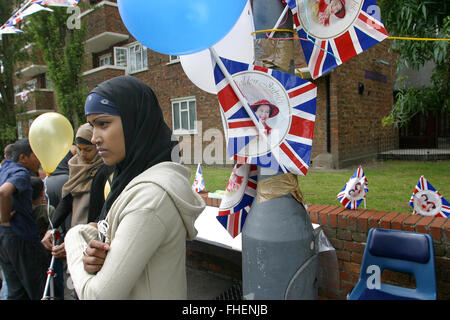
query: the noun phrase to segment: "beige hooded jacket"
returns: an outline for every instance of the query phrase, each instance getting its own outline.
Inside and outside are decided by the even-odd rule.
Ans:
[[[97,228],[87,225],[78,225],[68,231],[65,240],[68,267],[77,293],[80,299],[186,299],[187,293],[185,261],[186,253],[186,239],[193,239],[197,233],[194,227],[195,220],[205,207],[205,203],[200,196],[192,191],[190,184],[190,170],[178,164],[170,162],[163,162],[148,169],[132,180],[112,205],[107,217],[109,225],[106,242],[110,243],[110,248],[102,268],[96,275],[85,272],[82,260],[83,252],[88,242],[93,239],[98,239]]]

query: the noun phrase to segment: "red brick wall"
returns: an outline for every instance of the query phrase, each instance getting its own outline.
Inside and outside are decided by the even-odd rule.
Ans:
[[[319,224],[336,251],[339,269],[339,287],[332,291],[320,287],[319,294],[319,299],[346,299],[346,296],[356,284],[359,278],[360,270],[368,232],[372,228],[382,228],[409,231],[430,234],[433,239],[438,293],[438,300],[450,300],[450,219],[407,214],[363,209],[349,210],[341,206],[313,205],[309,204],[307,210],[313,223]],[[401,273],[387,271],[382,273],[382,281],[408,287],[414,287],[412,276]],[[202,196],[208,206],[219,206],[221,200],[209,198],[205,192]]]
[[[390,112],[393,102],[392,86],[395,75],[395,59],[388,51],[389,42],[385,41],[371,48],[341,65],[330,74],[332,91],[331,95],[332,117],[332,122],[337,122],[337,124],[332,123],[332,137],[336,140],[332,140],[332,148],[336,167],[339,168],[358,163],[362,160],[375,159],[379,140],[383,137],[394,137],[398,133],[390,127],[383,127],[381,119]],[[366,76],[366,72],[372,73],[385,78],[385,82],[374,80]],[[358,94],[358,83],[364,84],[364,93]],[[390,64],[389,66],[373,61],[381,58]]]

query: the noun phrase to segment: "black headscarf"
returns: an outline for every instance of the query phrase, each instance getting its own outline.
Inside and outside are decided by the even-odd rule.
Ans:
[[[164,121],[163,115],[157,99],[151,88],[135,77],[129,76],[121,76],[106,81],[100,84],[90,92],[96,93],[113,102],[118,110],[121,118],[124,133],[126,153],[125,159],[116,165],[110,192],[103,207],[99,220],[101,220],[105,218],[112,204],[131,180],[147,169],[158,163],[166,161],[172,161],[171,156],[173,148],[177,145],[177,141],[171,141],[172,132]]]

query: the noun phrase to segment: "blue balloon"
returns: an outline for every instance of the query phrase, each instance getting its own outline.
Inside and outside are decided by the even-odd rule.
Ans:
[[[204,50],[220,41],[232,28],[239,18],[248,0],[118,0],[119,12],[126,27],[133,37],[152,50],[169,55],[179,55],[190,54]]]

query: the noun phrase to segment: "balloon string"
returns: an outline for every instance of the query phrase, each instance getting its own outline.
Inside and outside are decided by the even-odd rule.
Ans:
[[[50,216],[50,200],[47,191],[47,179],[49,175],[47,175],[44,180],[44,186],[45,196],[47,200],[47,216],[52,232],[52,242],[53,246],[55,245],[56,241],[54,233],[55,230],[53,225],[52,220]]]
[[[450,41],[450,38],[426,38],[406,37],[394,36],[390,36],[385,39],[398,40],[404,40],[425,41]],[[262,30],[258,30],[251,33],[251,34],[262,33],[266,33],[270,31],[277,31],[290,32],[295,34],[295,31],[288,29],[266,29]],[[304,38],[297,37],[279,38],[272,37],[268,39],[277,40],[300,40],[309,41],[308,39]]]

